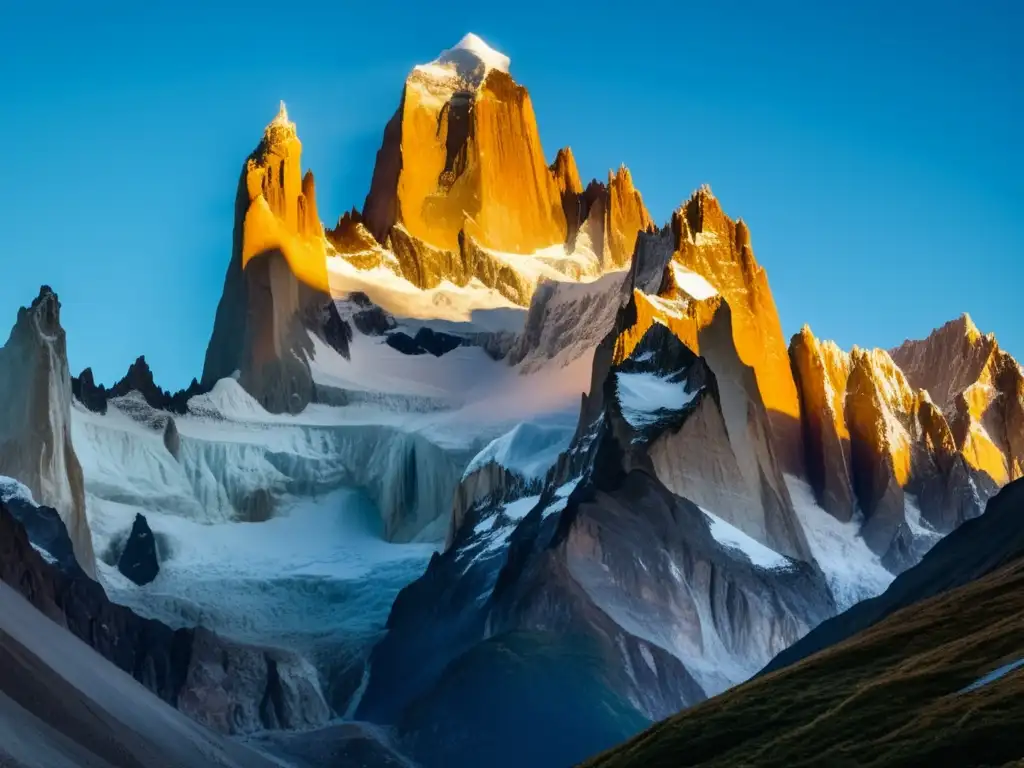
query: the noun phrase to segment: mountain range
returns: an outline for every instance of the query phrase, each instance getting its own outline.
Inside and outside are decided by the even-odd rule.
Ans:
[[[1013,655],[1013,631],[988,632],[1014,609],[997,598],[1014,588],[1019,491],[1024,473],[1024,369],[965,315],[893,350],[841,348],[804,328],[787,341],[748,225],[729,216],[707,185],[697,188],[665,223],[654,222],[625,166],[584,186],[569,147],[547,162],[529,93],[511,77],[509,59],[471,34],[432,62],[412,68],[383,137],[364,205],[322,226],[313,173],[302,168],[302,143],[283,103],[242,165],[235,197],[233,243],[202,372],[181,392],[164,391],[142,356],[110,387],[69,371],[58,297],[47,285],[18,315],[0,358],[0,597],[5,601],[0,686],[0,730],[37,734],[0,742],[0,757],[16,765],[568,766],[633,737],[658,720],[674,718],[597,759],[596,765],[759,764],[814,764],[835,720],[852,745],[865,725],[842,714],[866,684],[921,709],[920,720],[966,717],[958,701],[929,710],[933,688],[902,688],[915,670],[942,667],[943,696]],[[983,637],[967,657],[953,653],[949,624],[962,620]],[[914,760],[967,749],[942,737],[914,745]],[[888,705],[878,704],[887,726],[874,740],[899,737]],[[986,753],[993,760],[1022,756],[1001,740]],[[892,766],[913,761],[877,747]],[[829,747],[849,760],[862,745]]]

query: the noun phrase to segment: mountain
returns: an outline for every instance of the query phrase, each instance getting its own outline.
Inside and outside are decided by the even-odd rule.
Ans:
[[[201,379],[206,388],[238,371],[241,384],[270,412],[299,412],[314,399],[313,384],[307,359],[312,348],[305,329],[320,321],[329,304],[322,226],[317,215],[313,174],[301,174],[301,143],[282,103],[279,113],[264,131],[263,139],[244,164],[236,195],[233,248]]]
[[[1020,367],[988,336],[981,335],[966,316],[944,326],[922,341],[908,341],[892,352],[854,349],[849,355],[830,343],[817,340],[807,326],[791,340],[790,354],[800,393],[808,477],[819,503],[839,520],[848,521],[858,514],[864,516],[864,538],[894,573],[912,564],[941,536],[981,512],[987,499],[1006,482],[1021,476],[1020,431],[1024,409]]]
[[[919,564],[902,574],[884,594],[828,621],[772,662],[765,674],[714,699],[655,726],[637,738],[586,763],[594,768],[733,765],[786,766],[843,762],[883,766],[941,764],[964,766],[1005,765],[1024,757],[1020,739],[1021,713],[1014,704],[1023,684],[1019,618],[1024,584],[1024,481],[1017,480],[991,499],[983,516],[967,522],[936,545]]]
[[[21,308],[6,344],[0,350],[0,400],[3,413],[0,421],[0,474],[16,477],[36,498],[58,510],[68,529],[78,562],[87,574],[95,575],[95,557],[88,522],[82,469],[72,444],[71,425],[72,390],[66,350],[66,334],[60,323],[60,303],[55,293],[46,285],[29,306]]]
[[[0,576],[42,612],[165,701],[212,730],[240,735],[297,766],[359,760],[374,766],[565,766],[628,739],[653,722],[730,692],[788,651],[830,636],[831,618],[881,593],[948,534],[972,524],[987,500],[1020,474],[1021,372],[1015,361],[964,319],[896,350],[842,350],[804,330],[786,344],[765,267],[754,257],[752,233],[703,185],[661,225],[652,220],[626,166],[584,186],[571,149],[545,157],[528,91],[512,79],[510,60],[471,34],[432,62],[412,68],[384,135],[366,200],[324,229],[296,127],[282,106],[243,165],[235,195],[234,238],[202,375],[178,393],[160,388],[143,355],[111,386],[96,382],[90,369],[69,377],[56,297],[47,289],[21,314],[0,362],[10,410],[0,446],[0,469],[15,478],[0,485]]]
[[[362,290],[388,310],[395,309],[393,296],[382,295],[381,283],[394,284],[396,277],[422,290],[438,291],[447,304],[453,294],[474,307],[528,306],[539,281],[591,278],[608,269],[621,268],[631,255],[636,233],[653,225],[627,169],[609,175],[607,185],[593,180],[584,190],[571,149],[561,149],[550,167],[546,162],[529,93],[509,75],[510,60],[470,33],[431,63],[415,66],[406,81],[398,109],[387,125],[362,213],[343,217],[329,234],[330,245],[344,263],[332,266],[337,285]]]
[[[50,768],[132,768],[143,765],[158,768],[175,768],[182,765],[216,768],[267,768],[277,764],[256,751],[212,734],[152,695],[128,675],[42,615],[6,584],[0,584],[0,743],[0,763],[11,768],[45,767]]]
[[[357,716],[398,725],[400,739],[423,765],[465,765],[469,754],[498,767],[539,760],[552,765],[580,758],[628,730],[694,704],[742,680],[836,609],[831,589],[815,558],[775,448],[776,440],[754,368],[742,362],[730,303],[705,277],[685,267],[686,248],[678,246],[682,212],[662,232],[640,234],[628,275],[604,288],[603,301],[618,310],[593,356],[590,391],[584,396],[573,443],[556,459],[539,434],[516,431],[485,449],[468,468],[459,488],[447,550],[433,558],[425,575],[400,592],[388,621],[388,634],[375,648]],[[477,691],[492,689],[506,674],[506,663],[536,684],[535,691],[482,702]],[[513,744],[512,728],[525,729],[551,748],[545,757]],[[554,710],[525,714],[535,697],[563,703]],[[589,668],[587,692],[577,688],[581,668]],[[557,295],[539,292],[534,301],[549,307]],[[556,670],[543,664],[566,653]]]

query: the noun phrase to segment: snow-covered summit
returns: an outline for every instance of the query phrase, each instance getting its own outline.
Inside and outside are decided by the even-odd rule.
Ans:
[[[510,66],[510,58],[492,48],[476,34],[468,33],[453,47],[444,51],[431,63],[415,66],[414,72],[433,78],[444,80],[455,78],[472,88],[478,88],[491,70],[498,70],[507,74]]]

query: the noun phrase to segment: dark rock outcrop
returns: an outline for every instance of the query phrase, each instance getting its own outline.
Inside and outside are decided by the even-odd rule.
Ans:
[[[159,573],[159,565],[156,541],[145,517],[141,514],[137,514],[133,523],[132,529],[119,559],[117,567],[122,574],[137,585],[141,586],[152,582]]]
[[[208,392],[212,387],[201,385],[194,377],[187,388],[172,393],[161,388],[155,381],[154,376],[144,356],[140,356],[132,363],[124,376],[108,389],[103,385],[95,384],[91,368],[85,368],[77,378],[72,377],[72,390],[76,399],[89,410],[98,413],[106,413],[109,401],[127,395],[132,392],[138,392],[151,407],[160,410],[181,415],[188,413],[188,402],[192,397]]]
[[[454,335],[436,331],[426,327],[421,327],[413,337],[401,331],[389,333],[386,338],[386,343],[396,350],[408,355],[430,354],[439,358],[463,344],[463,338]]]
[[[92,369],[87,366],[78,377],[72,377],[72,392],[75,398],[91,411],[98,413],[106,413],[107,407],[107,395],[104,387],[95,383]]]

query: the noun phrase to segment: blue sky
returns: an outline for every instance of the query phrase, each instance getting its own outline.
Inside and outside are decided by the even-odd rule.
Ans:
[[[230,251],[233,201],[240,166],[283,98],[304,142],[304,163],[316,173],[320,213],[326,224],[364,199],[384,125],[395,109],[406,72],[473,31],[512,58],[512,74],[532,93],[546,155],[571,144],[584,177],[600,176],[625,162],[656,219],[665,220],[693,189],[708,181],[728,213],[750,223],[756,255],[767,269],[787,336],[805,323],[843,346],[892,346],[967,311],[1020,359],[1024,359],[1024,53],[1018,39],[1024,12],[1013,0],[828,3],[793,2],[511,3],[324,2],[223,4],[193,0],[165,3],[0,0],[0,72],[4,73],[0,202],[0,326],[46,282],[60,294],[73,372],[91,364],[99,380],[111,383],[143,352],[165,387],[178,388],[199,374]]]

